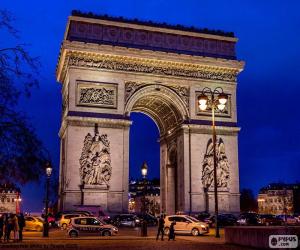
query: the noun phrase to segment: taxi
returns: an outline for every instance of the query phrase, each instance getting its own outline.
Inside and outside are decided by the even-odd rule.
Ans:
[[[97,218],[95,217],[74,217],[76,218],[71,218],[71,220],[68,226],[68,234],[70,237],[87,236],[110,236],[114,235],[118,233],[118,228],[112,225],[104,223]]]

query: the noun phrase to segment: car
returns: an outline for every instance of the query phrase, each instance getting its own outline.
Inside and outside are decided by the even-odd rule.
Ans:
[[[259,217],[258,221],[260,225],[266,225],[264,226],[275,225],[283,225],[284,223],[284,221],[280,218],[276,217],[275,215],[269,214],[260,214]]]
[[[112,225],[104,223],[97,218],[95,217],[72,217],[68,226],[68,234],[70,237],[87,236],[110,236],[114,235],[118,233],[118,228]]]
[[[174,227],[175,233],[178,234],[190,234],[194,236],[203,235],[209,233],[209,228],[208,224],[205,223],[200,221],[193,217],[186,215],[173,215],[169,216],[165,216],[165,225],[164,232],[167,236],[169,234],[170,226],[173,221],[177,222],[176,223]]]
[[[158,223],[158,219],[154,216],[148,213],[142,214],[144,213],[139,213],[138,215],[137,213],[137,217],[141,220],[140,221],[144,220],[146,221],[148,226],[156,226]]]
[[[43,227],[44,221],[41,217],[30,216],[26,216],[24,217],[25,221],[25,225],[24,230],[27,231],[36,231],[40,232],[43,231]]]
[[[277,218],[281,219],[283,222],[283,224],[292,225],[296,225],[298,223],[298,219],[296,217],[289,215],[278,215]]]
[[[219,214],[218,217],[218,223],[219,227],[232,226],[236,225],[237,223],[237,218],[232,214]],[[211,227],[215,227],[215,216],[213,215],[208,218],[203,220]]]
[[[132,214],[119,214],[121,215],[116,215],[116,216],[112,218],[111,223],[116,226],[118,227],[123,226],[127,226],[134,227],[139,226],[141,221],[140,220],[136,215]]]
[[[203,211],[204,212],[200,212],[200,213],[195,215],[194,217],[199,220],[202,221],[203,221],[211,216],[210,213]]]
[[[111,217],[103,211],[101,209],[98,213],[98,218],[102,221],[106,223],[109,223],[111,219]]]
[[[58,227],[63,229],[66,230],[68,225],[69,224],[71,219],[77,217],[86,217],[86,215],[82,214],[62,214],[61,217],[57,223]]]
[[[258,214],[254,213],[241,213],[238,218],[237,221],[237,225],[249,226],[252,225],[258,225]]]

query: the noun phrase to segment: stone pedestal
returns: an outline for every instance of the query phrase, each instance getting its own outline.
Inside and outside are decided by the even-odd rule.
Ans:
[[[83,204],[86,205],[90,205],[101,206],[102,209],[106,211],[108,211],[107,210],[108,190],[106,185],[85,185],[82,191],[83,195]]]

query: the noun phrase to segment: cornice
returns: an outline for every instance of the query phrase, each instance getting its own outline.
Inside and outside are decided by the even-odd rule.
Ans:
[[[206,125],[198,125],[192,124],[188,125],[184,124],[183,126],[182,124],[182,128],[185,133],[189,133],[188,132],[190,128],[191,133],[207,134],[211,135],[212,133],[212,126]],[[220,126],[216,126],[216,129],[217,135],[234,135],[234,136],[238,135],[238,134],[241,129],[240,127],[234,127]]]
[[[237,42],[239,40],[235,37],[233,37],[224,35],[220,35],[205,33],[198,32],[185,30],[175,29],[171,27],[165,28],[167,27],[160,27],[148,25],[140,24],[128,23],[128,22],[113,20],[108,20],[93,18],[77,16],[69,16],[68,21],[69,24],[71,20],[72,21],[79,21],[89,23],[101,24],[120,27],[129,28],[140,30],[144,30],[160,32],[165,33],[182,35],[198,37],[212,39],[221,40],[233,42]],[[69,27],[68,25],[66,31],[68,31]]]
[[[138,49],[116,48],[111,46],[105,45],[88,46],[79,42],[65,42],[62,48],[57,71],[57,80],[63,83],[68,67],[77,67],[93,69],[98,69],[114,71],[122,71],[136,73],[141,73],[159,75],[178,77],[185,77],[209,80],[217,80],[231,82],[235,82],[237,75],[244,67],[244,62],[231,60],[208,58],[197,56],[180,55],[176,54],[161,52],[146,52]]]

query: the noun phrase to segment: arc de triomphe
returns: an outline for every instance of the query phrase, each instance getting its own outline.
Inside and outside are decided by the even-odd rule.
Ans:
[[[171,214],[177,211],[194,212],[214,209],[213,187],[204,185],[212,175],[203,170],[213,167],[211,140],[211,111],[201,111],[197,104],[197,97],[205,87],[221,87],[229,97],[225,110],[216,114],[217,135],[218,177],[222,185],[218,188],[219,210],[225,212],[239,212],[238,134],[236,104],[237,75],[243,70],[244,62],[236,60],[235,45],[238,39],[228,33],[184,28],[180,26],[171,26],[90,15],[74,13],[68,20],[57,67],[57,80],[62,83],[62,96],[63,104],[61,128],[59,133],[61,140],[60,181],[60,209],[71,209],[78,205],[100,205],[105,210],[111,212],[126,212],[128,207],[129,147],[130,112],[141,112],[152,118],[159,128],[160,154],[161,210]]]

